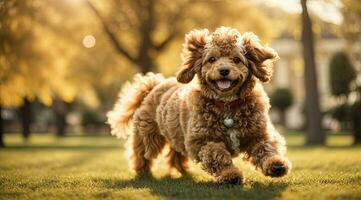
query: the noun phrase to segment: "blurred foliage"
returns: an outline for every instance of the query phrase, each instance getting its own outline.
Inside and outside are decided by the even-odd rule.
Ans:
[[[351,115],[354,109],[350,104],[349,100],[349,96],[352,91],[351,88],[351,83],[355,83],[356,74],[355,70],[347,56],[345,52],[338,52],[331,58],[329,70],[330,70],[329,77],[330,75],[330,82],[331,90],[332,94],[335,98],[336,105],[332,108],[331,108],[329,112],[333,118],[342,123],[349,122],[351,119]]]
[[[280,124],[284,126],[286,126],[286,119],[285,114],[286,116],[286,111],[293,103],[293,97],[291,92],[290,89],[286,88],[279,88],[275,90],[271,96],[271,100],[270,102],[272,106],[280,111]]]
[[[122,4],[115,0],[104,3],[104,1],[88,0],[89,6],[102,24],[99,28],[103,28],[104,32],[108,37],[119,54],[125,59],[129,61],[142,72],[158,70],[168,75],[173,74],[180,63],[181,44],[185,33],[195,28],[207,28],[211,31],[217,27],[222,26],[231,26],[237,28],[241,31],[253,31],[265,41],[269,41],[278,35],[281,26],[279,22],[271,21],[267,13],[247,1],[229,0],[225,1],[181,0],[177,0],[170,2],[167,0],[151,0],[123,1]]]
[[[15,0],[0,1],[0,104],[6,107],[16,107],[21,106],[25,97],[31,101],[37,99],[49,107],[57,97],[66,102],[71,102],[78,100],[91,108],[109,109],[121,84],[139,70],[134,63],[117,52],[102,27],[102,23],[85,1],[31,0],[27,1]],[[242,31],[254,31],[264,41],[270,41],[278,35],[282,27],[281,23],[272,21],[268,14],[249,2],[232,0],[222,1],[199,1],[179,0],[170,2],[165,0],[149,1],[96,1],[92,2],[109,26],[116,37],[132,55],[138,54],[137,49],[140,45],[142,30],[141,24],[150,15],[143,10],[148,2],[154,2],[154,18],[150,38],[156,47],[160,45],[171,35],[171,40],[162,51],[148,51],[151,58],[160,71],[168,75],[174,74],[181,62],[180,55],[184,34],[193,28],[208,28],[212,30],[221,25],[232,26]],[[96,42],[93,48],[85,48],[82,44],[82,40],[87,35],[95,36]]]
[[[35,21],[38,17],[38,8],[33,1],[10,0],[0,2],[0,75],[0,103],[5,106],[9,105],[13,105],[17,106],[21,104],[24,97],[32,99],[37,95],[45,102],[49,102],[51,98],[48,94],[50,89],[47,83],[47,79],[51,75],[52,69],[42,51],[42,47],[43,43],[37,39],[40,34],[40,28]]]
[[[360,92],[356,90],[361,85],[357,86],[356,75],[357,77],[356,71],[347,56],[345,52],[340,52],[335,54],[331,60],[330,65],[330,81],[332,94],[336,97],[336,104],[330,111],[332,118],[337,120],[341,124],[341,128],[345,129],[350,127],[347,125],[351,125],[352,130],[354,137],[354,144],[361,144],[361,125],[360,127],[361,119],[361,101]],[[352,84],[357,87],[351,88]]]
[[[330,113],[333,119],[335,119],[340,122],[345,122],[350,120],[350,116],[352,109],[351,111],[351,106],[346,103],[344,103],[339,105],[338,105],[334,107],[330,110]]]
[[[351,110],[351,120],[354,137],[354,144],[360,144],[361,142],[361,101],[357,101],[352,105]]]
[[[343,18],[343,22],[341,25],[340,30],[348,45],[346,49],[350,56],[352,62],[359,75],[361,72],[361,4],[359,0],[341,0],[344,5],[342,11]],[[361,87],[361,79],[357,84],[360,89]],[[361,94],[361,88],[360,91]]]
[[[238,29],[242,32],[249,31],[255,32],[266,44],[278,37],[289,37],[298,39],[300,35],[300,22],[298,14],[290,14],[276,7],[270,7],[265,4],[261,5],[248,0],[213,0],[209,1],[201,0],[126,0],[122,1],[82,0],[77,1],[71,0],[7,0],[0,2],[0,106],[16,108],[22,105],[25,98],[31,101],[40,102],[46,106],[52,105],[55,101],[59,100],[74,104],[71,111],[81,113],[84,123],[92,122],[96,123],[104,119],[103,115],[113,104],[119,89],[124,81],[131,79],[133,74],[142,70],[140,65],[148,66],[148,70],[159,71],[167,76],[175,74],[181,61],[182,44],[184,40],[184,34],[194,28],[207,28],[212,31],[219,26],[231,26]],[[344,22],[341,26],[343,35],[352,47],[346,50],[352,51],[351,57],[353,64],[360,56],[355,56],[361,51],[357,50],[360,39],[360,5],[358,0],[341,0],[346,4],[343,8]],[[134,60],[128,58],[119,52],[104,28],[105,24],[116,39]],[[82,43],[85,36],[94,36],[96,45],[87,49]],[[316,33],[321,34],[323,27],[329,24],[319,23],[316,18],[314,25]],[[289,102],[282,101],[278,106],[285,107]],[[98,16],[89,5],[89,1],[94,7],[98,13]],[[148,47],[143,46],[148,40]]]
[[[332,118],[336,120],[340,123],[342,131],[343,130],[348,130],[352,129],[354,136],[354,143],[355,143],[359,142],[361,130],[361,101],[357,101],[351,104],[346,102],[347,103],[341,103],[335,106],[328,111]]]
[[[59,97],[67,102],[72,102],[77,98],[91,107],[96,107],[100,104],[96,89],[109,90],[124,81],[134,70],[124,67],[126,63],[116,59],[108,59],[116,56],[113,51],[107,44],[106,39],[99,37],[94,48],[88,49],[83,47],[81,41],[85,35],[90,34],[97,36],[103,34],[93,25],[94,20],[89,20],[90,15],[83,15],[89,10],[79,2],[50,0],[46,1],[22,1],[10,0],[1,2],[1,30],[0,75],[1,86],[0,103],[5,106],[20,106],[24,98],[32,100],[37,98],[46,105],[50,105],[55,97]],[[114,74],[123,74],[123,76],[114,76]]]
[[[356,72],[356,77],[353,81],[354,85],[351,92],[347,97],[349,100],[352,95],[353,101],[351,108],[351,122],[353,131],[354,139],[354,144],[361,144],[361,114],[360,116],[361,110],[361,5],[359,0],[342,0],[343,6],[342,12],[343,18],[343,22],[341,25],[340,30],[344,39],[346,40],[347,44],[346,51],[350,56],[352,64]]]
[[[278,88],[280,89],[276,89],[271,96],[271,103],[272,107],[274,107],[282,111],[284,111],[293,104],[293,97],[291,91],[287,88]]]
[[[103,125],[105,120],[104,118],[105,117],[99,114],[99,113],[92,110],[86,110],[82,112],[82,124],[84,127],[95,126],[99,126]]]
[[[355,71],[347,56],[344,52],[338,52],[331,58],[330,65],[330,81],[331,91],[333,95],[337,96],[344,95],[348,95],[350,91],[350,83],[355,79],[356,75]]]
[[[342,0],[343,5],[344,5],[342,10],[343,18],[343,23],[341,24],[342,28],[340,29],[343,34],[344,37],[350,42],[360,41],[361,37],[361,5],[359,0]]]

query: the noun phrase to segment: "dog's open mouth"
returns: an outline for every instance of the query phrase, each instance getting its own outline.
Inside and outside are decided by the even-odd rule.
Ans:
[[[219,90],[223,91],[227,91],[233,88],[233,86],[237,85],[238,81],[239,80],[234,80],[234,81],[227,79],[222,79],[214,81],[215,83],[215,84]]]

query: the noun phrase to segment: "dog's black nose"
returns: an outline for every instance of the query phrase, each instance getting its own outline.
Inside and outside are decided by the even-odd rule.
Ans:
[[[219,71],[220,75],[225,77],[226,76],[230,73],[230,70],[228,69],[220,69]]]
[[[274,175],[279,176],[284,174],[286,170],[284,166],[278,164],[274,164],[276,165],[273,165],[271,170]]]

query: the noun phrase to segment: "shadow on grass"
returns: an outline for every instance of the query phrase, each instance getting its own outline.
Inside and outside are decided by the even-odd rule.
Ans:
[[[333,149],[337,150],[339,149],[343,149],[347,150],[348,149],[361,148],[361,145],[313,145],[297,144],[290,144],[292,145],[287,145],[287,148],[290,150],[307,150],[322,149],[320,148],[327,149]]]
[[[117,145],[109,145],[105,146],[97,145],[34,145],[32,144],[28,145],[24,144],[26,145],[12,145],[7,146],[4,148],[0,148],[0,151],[59,151],[57,150],[66,151],[80,151],[99,150],[121,149],[121,147]]]
[[[243,187],[239,185],[235,186],[227,185],[220,185],[210,181],[206,182],[197,182],[188,174],[178,178],[167,176],[157,179],[150,177],[138,177],[129,180],[113,179],[97,179],[106,189],[123,189],[127,188],[142,189],[148,189],[155,195],[168,199],[263,199],[261,200],[273,199],[280,196],[281,193],[287,188],[287,184],[277,182],[269,184],[265,184],[251,181],[246,183]]]

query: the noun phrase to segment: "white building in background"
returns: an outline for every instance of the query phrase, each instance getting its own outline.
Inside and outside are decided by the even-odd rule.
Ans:
[[[277,61],[274,67],[274,74],[270,83],[264,86],[270,95],[276,88],[289,88],[293,94],[294,104],[288,110],[286,114],[286,127],[293,129],[297,129],[302,127],[304,123],[303,109],[305,92],[304,89],[304,67],[302,53],[302,45],[300,41],[298,41],[291,37],[282,37],[272,43],[271,47],[277,51],[281,59]],[[332,35],[328,34],[316,40],[316,64],[318,83],[318,87],[320,95],[320,104],[322,110],[327,110],[332,104],[329,79],[329,63],[334,53],[344,50],[345,42],[341,39]],[[278,115],[272,111],[271,114],[272,119],[276,122],[278,121]]]

